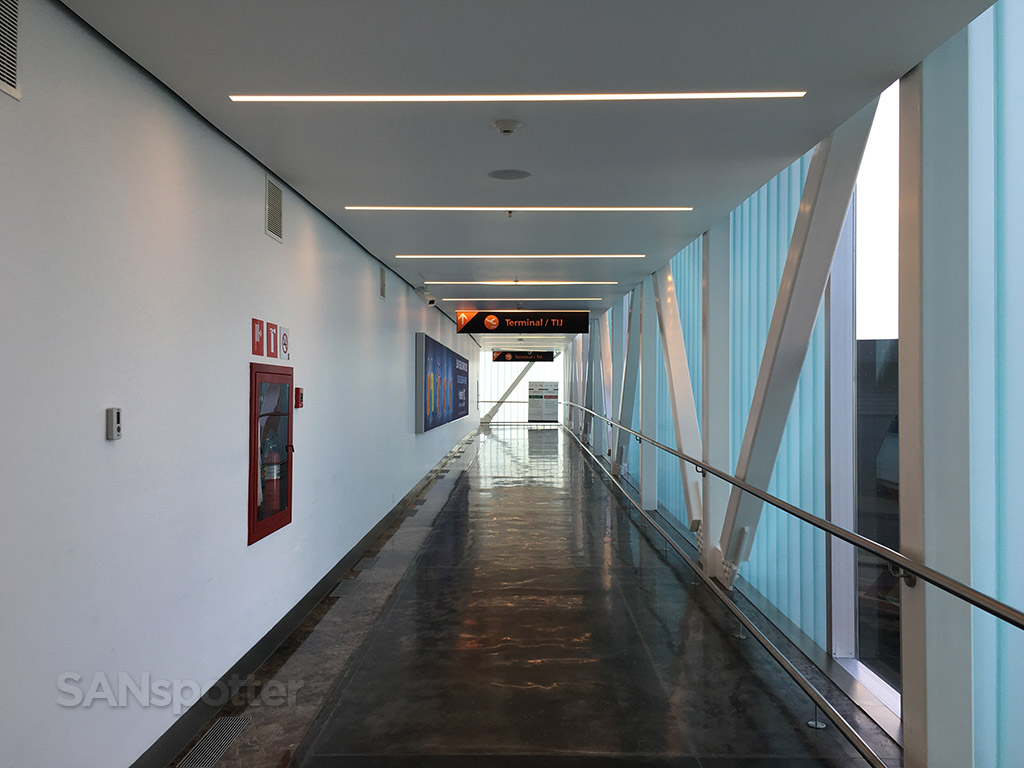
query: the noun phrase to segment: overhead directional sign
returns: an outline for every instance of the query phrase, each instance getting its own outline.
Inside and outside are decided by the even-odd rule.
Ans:
[[[521,310],[495,311],[457,310],[457,333],[497,333],[516,334],[563,333],[570,334],[589,333],[589,310],[570,311],[535,311]]]
[[[554,351],[527,351],[505,350],[494,350],[492,353],[492,361],[497,362],[529,361],[546,362],[554,361]]]

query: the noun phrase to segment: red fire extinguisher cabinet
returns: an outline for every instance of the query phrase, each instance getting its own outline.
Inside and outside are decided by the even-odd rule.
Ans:
[[[293,456],[293,368],[253,363],[250,371],[249,492],[248,543],[252,544],[291,522],[292,514]]]

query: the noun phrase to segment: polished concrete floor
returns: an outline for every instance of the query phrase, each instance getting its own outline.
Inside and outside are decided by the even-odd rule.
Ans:
[[[815,710],[808,700],[753,640],[736,638],[736,622],[705,588],[694,586],[692,574],[630,518],[625,507],[569,436],[558,428],[496,427],[478,436],[443,505],[375,623],[367,631],[294,758],[302,768],[353,766],[600,766],[604,765],[793,767],[865,765],[853,748],[831,727],[819,732],[806,727]]]

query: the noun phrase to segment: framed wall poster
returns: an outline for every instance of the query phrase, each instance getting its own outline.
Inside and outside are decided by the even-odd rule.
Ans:
[[[468,415],[469,409],[469,361],[424,333],[416,333],[416,433],[423,433]]]

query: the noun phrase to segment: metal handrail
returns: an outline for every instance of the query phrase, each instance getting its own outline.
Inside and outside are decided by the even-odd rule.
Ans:
[[[583,406],[563,400],[561,404],[577,408],[637,437],[641,442],[645,441],[717,477],[811,525],[855,546],[864,549],[935,586],[1020,629],[1024,629],[1024,613],[932,568],[916,562],[897,552],[859,534],[850,531],[813,515],[700,460],[671,448]]]
[[[701,569],[685,551],[652,516],[637,503],[618,480],[604,464],[596,460],[595,456],[576,434],[563,425],[566,430],[595,461],[597,465],[607,474],[612,482],[648,522],[727,607],[739,621],[805,693],[862,755],[873,768],[888,768],[887,764],[875,753],[866,741],[810,681],[800,672],[756,625],[745,615],[720,586]]]

